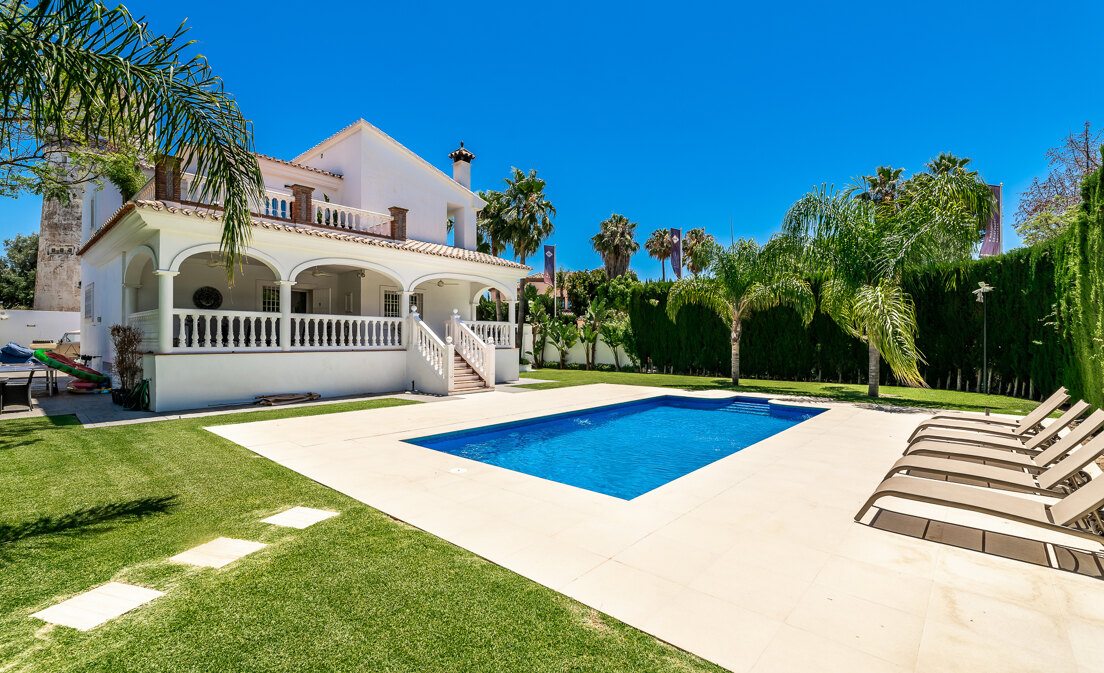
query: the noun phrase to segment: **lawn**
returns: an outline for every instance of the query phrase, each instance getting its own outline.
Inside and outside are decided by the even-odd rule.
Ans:
[[[882,396],[877,398],[867,396],[867,384],[847,384],[741,379],[741,386],[733,386],[730,379],[700,376],[548,369],[541,369],[521,374],[522,378],[533,378],[550,382],[529,384],[522,387],[538,389],[601,383],[663,387],[692,390],[728,390],[784,396],[817,397],[856,403],[875,403],[881,405],[949,409],[983,412],[987,407],[994,413],[1022,415],[1037,407],[1038,402],[1012,397],[919,388],[881,386]]]
[[[412,528],[204,430],[205,426],[407,404],[389,399],[85,430],[72,416],[0,421],[0,670],[9,671],[583,671],[718,671],[716,667],[424,532]],[[166,596],[89,632],[48,626],[29,614],[112,579],[166,591]],[[261,541],[270,546],[220,570],[168,564],[167,557],[221,535]],[[260,519],[295,504],[337,510],[342,514],[302,531],[259,523]]]

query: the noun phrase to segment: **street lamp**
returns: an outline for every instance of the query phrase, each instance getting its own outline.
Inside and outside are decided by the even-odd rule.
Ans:
[[[983,304],[983,365],[982,380],[984,384],[985,395],[989,395],[989,389],[987,373],[987,309],[985,299],[985,295],[995,289],[984,281],[980,281],[978,289],[971,292],[976,296],[976,301]],[[989,408],[986,406],[986,415],[989,415]]]

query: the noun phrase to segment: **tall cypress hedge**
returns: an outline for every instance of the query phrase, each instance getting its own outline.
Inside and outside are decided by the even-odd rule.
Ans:
[[[933,268],[906,276],[903,285],[916,301],[919,329],[917,343],[926,360],[919,369],[931,387],[976,391],[981,389],[982,307],[971,293],[983,280],[996,288],[988,297],[988,350],[991,392],[1038,398],[1063,384],[1085,399],[1101,404],[1101,343],[1101,291],[1102,209],[1096,207],[1094,226],[1086,226],[1071,235],[1085,251],[1071,255],[1069,236],[993,258]],[[867,353],[864,344],[844,333],[827,315],[818,312],[806,327],[791,308],[781,307],[755,314],[745,324],[741,349],[741,371],[747,377],[856,383],[865,382]],[[686,308],[675,325],[666,316],[666,296],[671,283],[650,283],[634,291],[629,313],[641,360],[662,371],[728,374],[729,362],[729,328],[722,320],[702,309]],[[1058,278],[1083,277],[1068,300],[1059,301]],[[1059,324],[1059,304],[1070,305],[1061,312],[1076,315]],[[883,366],[882,383],[894,383],[888,367]],[[817,293],[821,281],[813,277],[810,284]]]
[[[1083,181],[1081,211],[1066,235],[1066,242],[1058,261],[1058,284],[1059,295],[1056,312],[1061,332],[1068,349],[1067,372],[1063,381],[1075,396],[1081,397],[1098,406],[1104,406],[1104,302],[1104,171],[1099,169]]]

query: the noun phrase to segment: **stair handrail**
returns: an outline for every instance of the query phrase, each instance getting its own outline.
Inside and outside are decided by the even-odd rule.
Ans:
[[[452,338],[456,351],[472,368],[484,382],[485,387],[494,387],[495,381],[495,347],[492,338],[488,338],[486,342],[461,319],[458,314],[458,309],[453,309],[452,314],[446,324],[446,334]]]
[[[411,308],[411,320],[414,326],[411,343],[415,351],[422,355],[433,371],[440,375],[445,382],[445,391],[452,391],[454,387],[453,357],[454,349],[453,339],[449,335],[444,342],[420,318],[416,309]]]

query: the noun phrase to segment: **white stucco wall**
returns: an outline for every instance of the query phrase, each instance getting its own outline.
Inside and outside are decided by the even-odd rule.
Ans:
[[[157,411],[201,409],[209,406],[252,403],[256,395],[302,392],[315,392],[327,397],[398,391],[410,386],[406,376],[406,350],[393,351],[289,352],[146,355],[143,360],[144,376],[152,379],[151,408]]]
[[[79,312],[19,310],[2,309],[0,313],[0,346],[12,341],[26,347],[30,347],[33,341],[57,341],[65,331],[79,330],[81,321]]]
[[[376,212],[387,213],[389,208],[395,206],[407,209],[407,238],[443,244],[447,242],[447,222],[451,210],[456,216],[457,224],[465,229],[455,238],[464,248],[475,249],[475,215],[481,202],[472,192],[455,181],[431,160],[431,166],[374,127],[363,125],[348,130],[338,139],[299,157],[299,163],[344,175],[340,199],[331,198],[336,202]],[[321,194],[317,189],[313,198],[322,200]],[[447,161],[449,174],[452,161]]]

